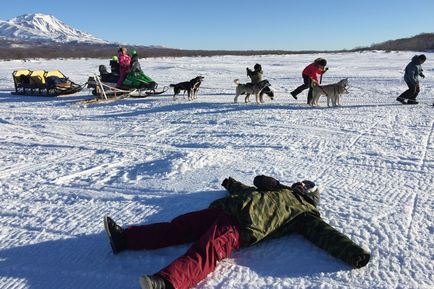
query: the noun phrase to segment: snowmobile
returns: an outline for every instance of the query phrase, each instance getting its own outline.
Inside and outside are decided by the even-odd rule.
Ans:
[[[14,82],[15,90],[12,94],[19,95],[27,95],[50,96],[55,96],[72,94],[81,91],[83,87],[69,80],[63,73],[58,70],[50,71],[38,70],[34,71],[28,70],[17,70],[12,73]]]
[[[100,75],[90,76],[87,82],[89,88],[93,89],[92,94],[98,97],[102,97],[106,98],[117,97],[123,95],[128,95],[125,97],[132,97],[141,98],[153,95],[161,94],[167,91],[169,87],[164,87],[160,90],[158,90],[158,84],[142,72],[129,72],[123,82],[121,87],[117,87],[117,83],[119,79],[119,75],[113,72],[109,73],[104,65],[99,65],[99,71]]]

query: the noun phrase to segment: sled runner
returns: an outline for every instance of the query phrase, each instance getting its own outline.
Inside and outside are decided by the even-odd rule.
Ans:
[[[17,70],[12,73],[15,89],[15,91],[11,94],[20,95],[54,96],[66,95],[75,93],[81,91],[83,87],[69,80],[63,73],[58,70],[50,71],[38,70],[34,71],[26,70]]]

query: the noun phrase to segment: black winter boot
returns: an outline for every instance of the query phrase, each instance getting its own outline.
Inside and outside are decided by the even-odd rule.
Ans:
[[[419,103],[415,100],[411,99],[410,98],[407,102],[408,105],[414,105]]]
[[[104,218],[104,226],[107,234],[110,241],[111,247],[114,254],[118,254],[118,253],[127,249],[127,242],[125,230],[114,222],[110,217],[106,216]]]
[[[156,275],[150,276],[144,275],[139,278],[139,282],[142,289],[174,289],[172,285],[162,277],[157,274]]]
[[[307,98],[307,104],[311,105],[311,103],[313,96],[312,89],[309,89],[308,95]]]
[[[406,99],[405,99],[401,97],[397,97],[399,98],[395,99],[403,104],[406,104]]]

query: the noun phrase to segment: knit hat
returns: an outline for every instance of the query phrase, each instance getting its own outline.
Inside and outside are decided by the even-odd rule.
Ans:
[[[314,182],[313,182],[309,180],[303,180],[302,182],[298,182],[293,184],[291,187],[293,191],[307,198],[312,202],[315,207],[319,206],[320,200],[320,194],[319,189]]]
[[[318,59],[315,59],[314,63],[318,65],[326,67],[325,66],[327,65],[327,61],[325,59],[321,58],[316,58]]]
[[[262,68],[260,64],[256,63],[254,66],[254,70],[257,71],[263,70],[262,69]]]

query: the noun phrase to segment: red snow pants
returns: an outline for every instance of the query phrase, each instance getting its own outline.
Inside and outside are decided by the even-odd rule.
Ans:
[[[238,220],[219,209],[213,208],[209,208],[204,210],[188,213],[177,217],[170,222],[149,224],[150,225],[130,226],[127,230],[127,243],[128,249],[136,250],[145,249],[155,249],[192,242],[194,243],[183,256],[179,257],[165,268],[157,273],[171,283],[175,289],[185,289],[193,287],[215,269],[217,262],[225,258],[229,257],[232,251],[240,247],[240,237]]]
[[[125,80],[127,73],[128,70],[122,69],[122,66],[120,69],[120,76],[119,78],[116,86],[118,87],[122,87],[123,81]]]

